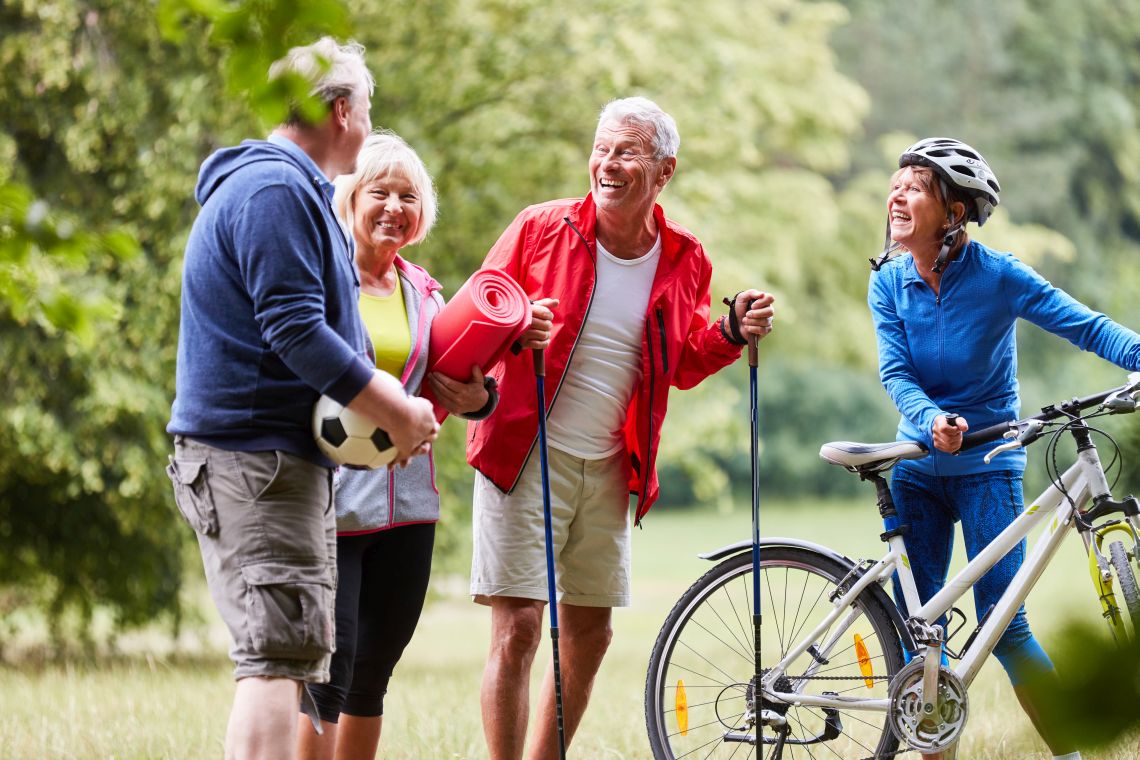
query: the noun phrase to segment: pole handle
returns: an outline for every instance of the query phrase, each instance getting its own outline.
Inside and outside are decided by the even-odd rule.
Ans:
[[[533,361],[534,365],[534,372],[537,377],[545,377],[545,362],[544,349],[538,348],[532,350]]]
[[[758,366],[758,336],[749,332],[748,339],[748,363],[750,367],[754,368]]]

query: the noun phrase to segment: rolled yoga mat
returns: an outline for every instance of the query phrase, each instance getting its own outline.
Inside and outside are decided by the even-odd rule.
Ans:
[[[494,269],[480,269],[474,273],[447,304],[433,322],[429,347],[428,371],[441,373],[459,381],[470,381],[472,365],[478,365],[484,373],[492,367],[530,325],[530,304],[526,293],[518,283],[504,272]]]

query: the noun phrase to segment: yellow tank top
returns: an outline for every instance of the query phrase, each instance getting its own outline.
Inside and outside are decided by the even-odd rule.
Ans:
[[[359,307],[365,326],[369,333],[376,356],[376,366],[398,378],[401,377],[411,349],[411,335],[401,286],[397,280],[397,286],[390,296],[376,296],[361,292],[359,303]]]

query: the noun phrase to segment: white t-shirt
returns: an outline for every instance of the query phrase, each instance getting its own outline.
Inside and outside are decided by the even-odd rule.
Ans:
[[[592,304],[548,421],[548,441],[550,446],[586,460],[602,459],[617,452],[623,445],[622,430],[635,384],[640,380],[642,339],[648,303],[661,251],[661,241],[659,236],[650,250],[639,258],[631,260],[617,258],[597,244],[597,279]]]

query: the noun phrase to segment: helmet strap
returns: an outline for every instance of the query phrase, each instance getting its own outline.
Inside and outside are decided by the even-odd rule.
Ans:
[[[890,216],[888,212],[883,248],[879,256],[869,259],[870,264],[873,271],[879,271],[882,265],[894,257],[895,253],[902,245],[892,240],[890,236]]]
[[[932,273],[941,273],[948,262],[950,252],[959,231],[964,227],[965,221],[955,223],[948,211],[948,223],[950,226],[943,238],[942,246],[938,255],[932,268]]]

